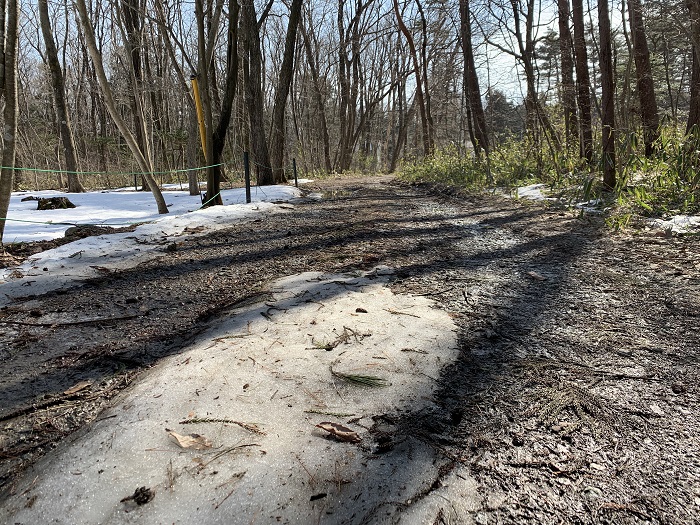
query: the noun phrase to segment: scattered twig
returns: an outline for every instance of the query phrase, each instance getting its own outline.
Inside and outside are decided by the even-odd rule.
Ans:
[[[402,315],[409,316],[417,318],[420,318],[420,316],[405,312],[398,311],[393,309],[383,309],[386,311],[394,315]]]
[[[0,416],[0,422],[14,419],[14,418],[34,412],[77,399],[82,397],[82,391],[77,393],[69,395],[64,395],[35,404],[23,407],[4,415]]]
[[[46,327],[51,327],[72,326],[86,324],[127,320],[138,318],[148,313],[147,311],[136,314],[106,318],[96,318],[76,321],[45,323],[37,323],[8,320],[0,320],[0,324],[19,325],[23,326]]]
[[[429,296],[440,295],[446,293],[455,289],[455,286],[451,286],[447,288],[439,291],[433,292],[429,292],[418,294],[413,294],[411,295],[418,296]]]
[[[297,454],[293,454],[294,456],[308,475],[310,479],[310,484],[312,488],[315,487],[316,483],[316,479],[315,478],[307,468],[301,460],[299,456]]]
[[[416,349],[410,348],[403,348],[399,351],[404,352],[410,352],[422,354],[428,354],[428,352],[423,350]]]
[[[345,326],[343,328],[343,333],[339,335],[336,339],[330,342],[322,343],[316,343],[312,337],[312,342],[315,348],[322,349],[328,351],[332,350],[341,344],[350,342],[351,337],[355,339],[356,342],[361,343],[362,339],[371,335],[370,333],[360,333]]]
[[[231,490],[220,502],[216,504],[214,508],[217,509],[236,491],[237,485],[235,485]],[[244,476],[246,471],[234,474],[226,483],[234,482],[240,480]]]
[[[315,414],[328,415],[336,417],[351,417],[356,415],[353,413],[338,413],[327,411],[318,410],[312,409],[311,409],[303,411],[306,413],[311,413]]]
[[[206,467],[214,461],[225,455],[235,451],[242,448],[251,447],[257,447],[261,445],[254,443],[250,444],[245,444],[232,446],[225,449],[219,452],[212,457],[209,461],[202,465],[202,468]]]
[[[186,419],[178,423],[184,425],[190,424],[205,423],[221,423],[234,424],[249,431],[263,436],[267,435],[265,431],[260,430],[256,425],[233,420],[220,418],[194,418],[190,419]]]
[[[248,337],[252,334],[248,333],[246,334],[232,335],[215,338],[212,340],[218,342],[223,342],[229,339],[235,339]]]

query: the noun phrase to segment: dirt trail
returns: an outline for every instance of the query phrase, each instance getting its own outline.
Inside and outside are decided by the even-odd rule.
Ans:
[[[83,286],[18,301],[1,311],[0,358],[0,476],[4,495],[13,492],[15,477],[69,433],[85,425],[144,369],[177,351],[225,310],[266,292],[266,284],[278,277],[309,271],[343,272],[382,264],[394,268],[393,292],[424,295],[437,301],[459,325],[460,358],[437,377],[438,393],[428,409],[395,415],[396,434],[416,436],[442,453],[430,490],[437,490],[463,468],[474,478],[481,506],[459,518],[466,523],[696,523],[700,509],[700,457],[698,377],[700,279],[698,242],[693,238],[659,237],[651,232],[613,236],[598,219],[580,218],[567,211],[488,196],[456,197],[394,183],[385,177],[327,181],[306,187],[325,196],[294,205],[283,215],[268,216],[205,236],[179,236],[159,258],[134,269],[94,279]],[[409,500],[389,503],[401,511],[415,505],[427,492]],[[433,522],[448,523],[449,504]],[[69,389],[86,381],[90,384],[74,392]]]

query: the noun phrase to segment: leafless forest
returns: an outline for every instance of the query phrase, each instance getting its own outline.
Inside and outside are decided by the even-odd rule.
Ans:
[[[669,134],[689,133],[700,120],[700,1],[623,0],[619,2],[580,0],[365,0],[257,2],[253,0],[2,0],[0,76],[4,126],[0,216],[5,216],[10,190],[24,187],[65,188],[71,191],[126,184],[136,171],[166,213],[158,184],[188,177],[191,192],[200,191],[195,181],[207,178],[209,195],[216,197],[222,179],[240,177],[243,151],[249,151],[259,185],[284,180],[293,157],[303,172],[394,171],[404,162],[445,151],[462,157],[495,155],[515,142],[526,142],[525,151],[537,151],[531,172],[547,170],[545,163],[564,173],[588,167],[611,189],[617,184],[616,173],[638,157],[652,158],[666,148]],[[682,173],[696,165],[692,149],[680,151]],[[199,122],[195,92],[202,101]]]

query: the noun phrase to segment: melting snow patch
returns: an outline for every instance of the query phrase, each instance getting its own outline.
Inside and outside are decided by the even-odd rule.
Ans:
[[[61,237],[71,223],[123,226],[128,222],[147,221],[131,232],[89,237],[37,254],[18,267],[0,269],[0,307],[14,297],[43,293],[111,271],[132,268],[150,259],[163,256],[167,245],[176,243],[180,235],[194,236],[229,227],[236,221],[250,219],[262,213],[281,213],[285,210],[272,202],[289,201],[300,195],[300,191],[291,186],[272,186],[263,188],[253,188],[252,204],[245,204],[244,190],[225,190],[222,194],[225,205],[200,209],[199,197],[183,192],[165,192],[166,201],[173,203],[170,214],[158,216],[151,193],[122,192],[71,194],[70,198],[78,205],[76,209],[41,211],[36,210],[36,201],[21,202],[21,194],[13,194],[4,237],[6,242],[25,241]],[[54,192],[35,192],[31,195],[47,195]]]
[[[654,228],[662,229],[674,233],[686,233],[693,230],[700,229],[700,216],[677,215],[667,220],[655,219],[650,220],[650,224]]]
[[[544,195],[542,190],[546,187],[546,184],[539,183],[517,188],[515,194],[516,198],[522,198],[532,200],[536,200],[540,201],[546,199]]]
[[[457,358],[455,328],[449,316],[427,298],[393,294],[386,286],[388,268],[353,275],[299,274],[276,281],[258,302],[237,309],[193,344],[155,366],[91,426],[33,467],[0,511],[0,523],[242,523],[393,522],[421,494],[426,494],[434,481],[440,456],[416,436],[402,434],[401,420],[412,424],[421,417],[440,418],[431,398],[442,369]],[[474,504],[475,483],[464,474],[453,480],[454,492],[422,498],[420,508],[411,509],[409,523],[423,523],[452,497],[460,508]]]
[[[600,213],[603,211],[599,207],[602,202],[602,199],[594,199],[584,202],[576,203],[575,207],[587,212],[592,213]]]
[[[192,196],[186,191],[164,191],[163,195],[169,208],[169,214],[159,215],[153,195],[149,192],[138,192],[124,188],[124,190],[100,191],[77,194],[69,194],[53,191],[19,192],[12,193],[3,238],[4,243],[21,242],[51,239],[62,237],[66,229],[72,225],[85,224],[120,227],[132,224],[152,221],[161,223],[171,221],[174,215],[182,216],[201,207],[201,199],[199,195]],[[300,196],[300,191],[292,186],[279,185],[273,186],[251,188],[251,198],[254,203],[287,200]],[[38,211],[36,200],[21,200],[30,197],[45,197],[68,196],[77,208]],[[225,205],[240,205],[239,208],[252,207],[245,204],[245,188],[222,190],[222,199]]]

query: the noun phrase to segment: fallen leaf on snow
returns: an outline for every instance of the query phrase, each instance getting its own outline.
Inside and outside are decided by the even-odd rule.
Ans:
[[[167,432],[176,439],[178,444],[183,448],[191,448],[196,450],[200,450],[212,447],[212,442],[204,436],[194,433],[187,435],[181,435],[174,431]]]
[[[349,428],[339,424],[331,422],[322,422],[315,426],[328,432],[342,441],[356,443],[362,440],[361,438],[356,432]]]

